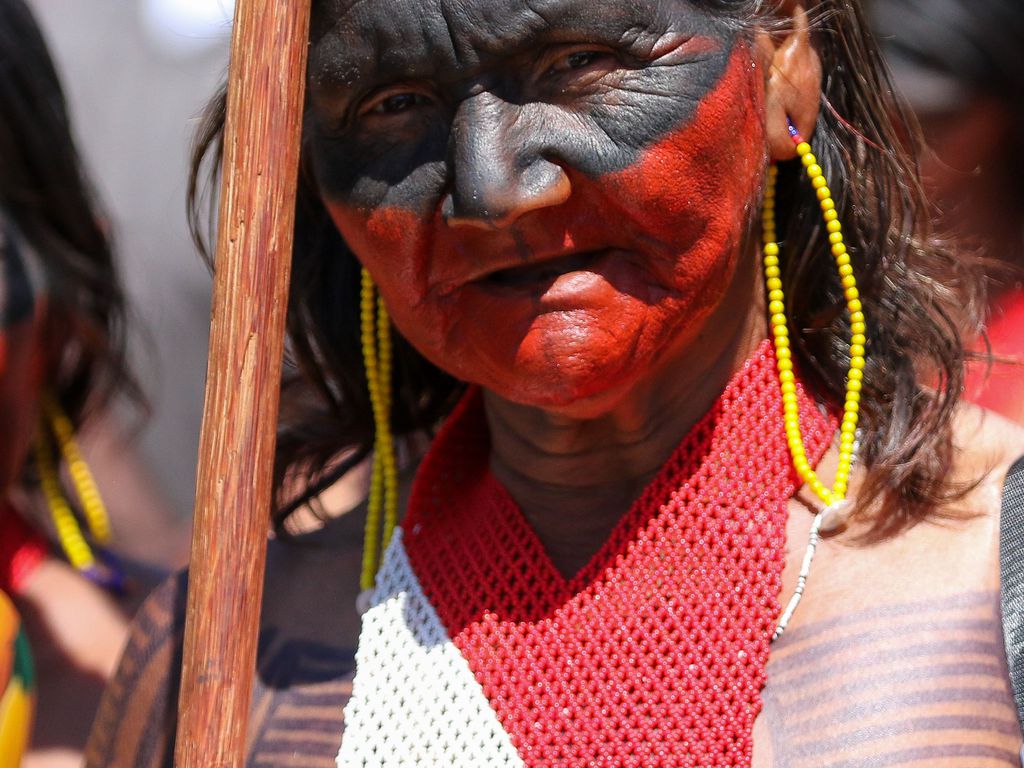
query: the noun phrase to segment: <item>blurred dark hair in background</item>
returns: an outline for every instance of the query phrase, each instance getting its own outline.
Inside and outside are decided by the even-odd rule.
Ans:
[[[871,17],[895,80],[917,114],[934,155],[923,159],[931,189],[948,217],[960,213],[982,216],[983,220],[954,221],[958,227],[983,235],[985,240],[1008,238],[1004,246],[1015,246],[1012,253],[1001,248],[987,255],[1019,261],[1024,243],[1024,188],[1020,183],[1024,169],[1024,4],[1017,0],[871,0]],[[981,191],[985,199],[971,199]],[[996,224],[995,229],[981,225]]]
[[[930,148],[920,160],[929,195],[936,204],[943,229],[961,236],[966,247],[974,249],[991,261],[992,312],[987,335],[996,358],[1024,359],[1024,197],[1024,6],[1022,0],[871,0],[869,7],[872,22],[897,85],[915,110]],[[968,395],[985,406],[1024,422],[1024,368],[997,365],[990,372],[976,369],[968,385]]]
[[[123,332],[124,300],[102,214],[82,168],[72,135],[62,88],[45,43],[33,17],[23,0],[2,0],[0,8],[0,207],[38,255],[45,271],[55,363],[50,387],[77,427],[88,405],[99,408],[119,389],[140,401],[140,396],[126,365]]]

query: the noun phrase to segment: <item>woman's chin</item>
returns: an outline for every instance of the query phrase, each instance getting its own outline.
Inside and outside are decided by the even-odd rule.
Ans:
[[[647,305],[637,309],[635,301],[595,310],[553,312],[523,319],[507,315],[502,322],[487,325],[464,323],[445,336],[443,344],[417,345],[440,367],[461,380],[480,386],[507,401],[582,418],[603,415],[653,373],[684,330],[686,313],[672,313]]]
[[[625,356],[589,358],[583,354],[553,363],[551,359],[519,359],[513,367],[501,377],[491,377],[479,382],[482,387],[505,400],[570,418],[581,419],[597,418],[609,412],[642,381],[642,372],[647,366]]]

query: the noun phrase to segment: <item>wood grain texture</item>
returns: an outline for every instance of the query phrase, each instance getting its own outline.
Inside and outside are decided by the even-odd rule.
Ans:
[[[232,43],[209,363],[200,455],[176,756],[177,768],[240,768],[243,761],[256,651],[271,494],[271,480],[294,220],[294,209],[309,21],[309,0],[238,0]]]

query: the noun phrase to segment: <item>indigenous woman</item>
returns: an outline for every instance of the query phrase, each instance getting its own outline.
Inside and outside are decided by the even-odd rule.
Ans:
[[[284,478],[307,477],[313,495],[335,474],[374,452],[369,503],[312,533],[277,540],[271,550],[257,687],[249,733],[249,765],[355,766],[1017,766],[1021,737],[1003,660],[997,592],[997,512],[1003,477],[1024,442],[1013,427],[959,404],[965,335],[974,331],[980,298],[972,265],[931,238],[915,171],[900,137],[909,135],[855,0],[767,4],[743,0],[439,0],[319,0],[314,3],[290,332],[302,385],[279,441]],[[120,674],[106,695],[88,755],[89,766],[159,766],[170,760],[182,610],[181,580],[162,589],[140,615]],[[442,421],[406,495],[416,440]],[[214,105],[199,154],[217,145],[223,101]],[[360,516],[368,531],[359,566],[353,541]]]
[[[105,680],[110,676],[126,634],[126,621],[106,593],[54,553],[26,517],[33,500],[46,495],[57,514],[57,527],[71,563],[96,576],[99,566],[74,519],[56,470],[63,453],[83,510],[91,515],[94,531],[103,534],[95,490],[78,451],[75,432],[91,410],[103,406],[122,385],[129,384],[120,337],[123,303],[108,241],[75,150],[59,81],[36,24],[23,0],[0,0],[0,426],[0,766],[48,767],[80,765],[82,748]],[[33,752],[20,763],[32,721],[32,696],[38,692]],[[35,655],[35,669],[29,654],[29,644]]]

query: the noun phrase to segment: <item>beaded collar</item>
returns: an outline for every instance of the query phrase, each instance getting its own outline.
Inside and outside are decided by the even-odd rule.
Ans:
[[[588,565],[572,579],[561,576],[510,496],[488,470],[489,440],[480,394],[470,392],[444,427],[420,469],[404,525],[389,551],[363,631],[340,764],[403,764],[401,755],[422,754],[445,765],[604,766],[750,766],[753,722],[760,710],[770,638],[777,620],[785,545],[786,503],[798,487],[782,425],[782,408],[771,345],[766,341],[737,373],[706,416],[690,432]],[[800,412],[809,457],[816,462],[826,449],[836,425],[800,392]]]

